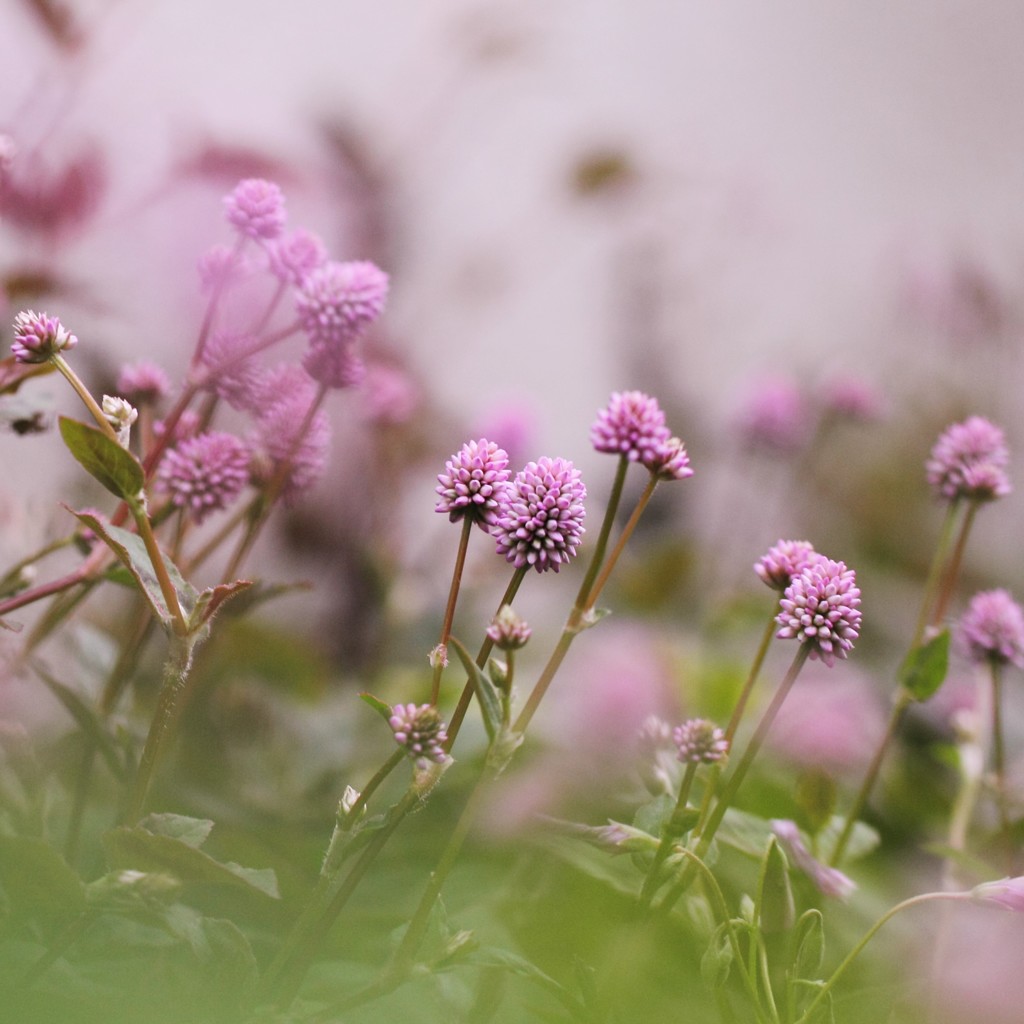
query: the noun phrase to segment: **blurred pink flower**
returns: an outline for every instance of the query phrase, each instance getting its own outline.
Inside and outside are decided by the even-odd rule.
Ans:
[[[737,415],[736,421],[741,440],[749,448],[784,454],[799,450],[809,438],[811,427],[810,411],[795,382],[779,377],[767,377],[757,382],[744,400]]]
[[[818,767],[839,773],[856,774],[864,770],[885,729],[885,713],[870,678],[859,673],[850,665],[844,666],[842,674],[832,673],[819,662],[807,662],[789,697],[780,710],[766,741],[771,750],[779,757],[797,765]]]

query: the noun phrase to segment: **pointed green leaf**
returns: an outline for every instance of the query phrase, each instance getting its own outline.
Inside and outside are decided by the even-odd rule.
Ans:
[[[43,840],[33,837],[0,835],[0,883],[13,911],[20,916],[54,918],[78,915],[85,907],[85,886],[77,874],[54,849]]]
[[[363,692],[358,695],[362,700],[384,718],[385,721],[389,721],[392,716],[392,709],[390,705],[371,694],[367,692]]]
[[[787,931],[793,926],[795,917],[795,906],[789,876],[788,864],[784,853],[778,843],[776,837],[772,834],[762,859],[756,902],[756,918],[763,933],[772,934]]]
[[[102,521],[90,512],[70,510],[74,516],[97,535],[112,550],[132,576],[156,617],[168,627],[175,618],[168,608],[144,543],[137,534]],[[185,581],[174,564],[165,555],[164,560],[170,580],[186,618],[190,618],[195,608],[198,597],[193,587]]]
[[[944,629],[929,640],[910,651],[899,670],[899,680],[903,688],[917,701],[922,702],[928,700],[941,686],[947,674],[950,639],[950,630]]]
[[[762,857],[768,841],[772,833],[769,821],[751,813],[729,806],[716,834],[716,840],[758,859]]]
[[[822,913],[818,910],[813,908],[808,910],[800,917],[794,930],[793,943],[794,950],[792,976],[796,978],[812,980],[818,977],[824,958],[824,938]]]
[[[462,643],[452,636],[448,642],[455,650],[473,684],[476,695],[481,708],[485,726],[489,739],[493,740],[500,730],[502,723],[502,710],[500,697],[493,684],[481,671]]]
[[[109,491],[123,500],[132,501],[137,499],[144,487],[145,475],[142,465],[136,457],[99,429],[62,416],[59,420],[60,433],[66,445],[78,462]]]
[[[209,819],[202,819],[169,813],[151,813],[139,823],[141,827],[156,835],[163,835],[180,841],[198,850],[208,837],[214,826],[214,822]]]
[[[702,979],[709,990],[713,992],[721,989],[727,981],[733,961],[733,949],[729,937],[729,923],[722,923],[716,928],[702,957],[700,967]]]
[[[67,686],[57,680],[36,663],[34,668],[45,684],[73,718],[83,733],[92,743],[99,752],[115,778],[122,779],[125,773],[119,749],[105,724],[93,708]]]
[[[844,852],[843,861],[848,862],[863,858],[876,849],[880,841],[880,836],[874,828],[861,821],[857,821],[854,826]],[[831,853],[845,824],[845,819],[837,814],[817,836],[817,849]]]
[[[676,801],[668,794],[662,794],[638,808],[632,823],[634,827],[647,832],[654,837],[660,838],[675,808]]]

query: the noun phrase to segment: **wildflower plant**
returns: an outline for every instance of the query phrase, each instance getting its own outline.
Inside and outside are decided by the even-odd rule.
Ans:
[[[948,861],[977,869],[969,883],[898,899],[871,924],[857,860],[884,839],[862,820],[904,712],[943,684],[963,552],[978,508],[1011,494],[1004,433],[978,416],[947,430],[935,446],[921,479],[948,509],[915,629],[901,664],[888,666],[896,688],[891,724],[856,793],[823,778],[782,786],[760,751],[808,659],[840,674],[858,649],[873,606],[854,569],[802,540],[780,540],[754,562],[750,584],[766,605],[764,633],[724,699],[699,686],[673,694],[687,716],[646,718],[637,747],[637,779],[593,777],[594,801],[610,809],[599,823],[534,814],[522,840],[485,845],[516,813],[516,784],[544,759],[535,723],[559,685],[582,720],[595,700],[571,655],[619,598],[610,585],[660,489],[695,477],[688,450],[654,397],[636,389],[613,392],[588,429],[597,468],[586,473],[562,456],[538,456],[516,470],[498,438],[453,439],[430,452],[441,556],[452,561],[445,603],[417,621],[394,610],[384,648],[417,651],[409,666],[358,669],[361,703],[343,691],[340,725],[321,704],[320,742],[284,741],[306,789],[276,800],[250,778],[254,765],[280,757],[282,701],[266,722],[246,703],[249,675],[291,676],[302,659],[277,661],[248,633],[232,648],[218,647],[250,609],[290,589],[265,583],[251,564],[271,517],[298,507],[325,473],[331,436],[328,408],[364,380],[365,354],[392,282],[373,262],[334,259],[312,231],[289,228],[283,191],[271,180],[246,178],[224,199],[224,218],[233,238],[203,259],[204,311],[180,380],[149,360],[123,366],[114,395],[96,396],[72,364],[93,343],[89,329],[28,308],[15,316],[3,387],[11,394],[49,370],[65,380],[86,414],[59,419],[60,439],[83,473],[108,494],[106,505],[69,508],[67,534],[14,562],[0,578],[0,619],[18,649],[12,667],[52,694],[74,723],[74,772],[46,771],[18,746],[23,737],[0,720],[0,1002],[18,1020],[57,1019],[75,999],[86,1002],[83,1019],[287,1023],[393,1019],[540,1019],[588,1021],[666,1018],[684,1005],[690,1018],[801,1024],[853,1019],[836,997],[890,918],[931,901],[1023,910],[1018,814],[1007,767],[1001,674],[1024,665],[1024,614],[1006,589],[978,593],[958,620],[959,649],[991,684],[995,827],[985,824],[979,788],[967,789],[954,810]],[[600,911],[650,951],[672,935],[668,996],[650,994],[640,960],[589,968],[583,941],[568,972],[536,936],[574,918],[557,903],[581,875],[601,895]],[[86,657],[54,669],[58,637],[77,632],[107,594],[118,621],[100,686],[84,686]],[[243,772],[190,715],[206,689],[247,722]],[[766,396],[748,430],[776,449],[806,442],[803,419],[784,395]],[[518,612],[550,585],[549,571],[573,576],[574,597],[560,626]],[[213,783],[172,752],[188,742],[203,745],[227,778]],[[491,561],[467,598],[462,584],[471,542]],[[245,270],[247,293],[264,297],[240,316],[229,301]],[[701,643],[690,638],[679,676],[702,673]],[[77,560],[69,571],[46,576],[47,558],[58,550]],[[772,655],[790,659],[772,688],[761,681]],[[234,859],[255,851],[279,868],[240,866]],[[146,690],[144,665],[162,663],[159,684]],[[773,816],[762,814],[758,794],[772,785]],[[533,913],[542,926],[517,927]],[[558,789],[551,771],[543,795]]]

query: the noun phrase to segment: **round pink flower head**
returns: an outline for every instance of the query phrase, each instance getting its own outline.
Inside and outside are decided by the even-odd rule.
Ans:
[[[550,569],[557,572],[561,564],[567,562],[574,556],[583,533],[585,486],[571,461],[560,458],[541,457],[538,461],[529,463],[514,479],[492,531],[497,540],[497,551],[517,567],[532,566],[538,573]]]
[[[831,668],[836,658],[845,658],[858,636],[861,621],[860,592],[856,585],[854,571],[847,569],[845,563],[820,557],[795,575],[784,593],[776,620],[781,628],[775,635],[779,638],[796,638],[802,644],[810,645],[810,658],[821,660]]]
[[[856,376],[848,375],[835,377],[828,381],[822,390],[822,399],[825,409],[836,416],[860,422],[873,422],[883,417],[885,406],[882,396],[864,380]]]
[[[240,439],[230,433],[210,431],[196,436],[167,451],[158,471],[159,483],[169,494],[174,505],[187,509],[197,523],[201,522],[212,512],[225,509],[239,494],[249,480],[249,449]]]
[[[429,704],[417,705],[410,703],[394,705],[389,722],[396,741],[414,759],[424,759],[443,764],[447,757],[444,747],[448,739],[445,725],[434,706]]]
[[[729,742],[726,738],[723,730],[709,720],[696,718],[688,720],[673,730],[672,737],[677,747],[677,757],[679,761],[689,764],[708,764],[723,761],[729,752]]]
[[[296,293],[296,310],[302,328],[312,344],[336,346],[354,341],[382,312],[388,292],[388,276],[373,263],[366,261],[328,261],[305,276]]]
[[[962,423],[952,425],[940,435],[926,463],[927,480],[941,498],[951,501],[963,498],[979,501],[990,501],[1009,494],[1012,489],[1005,471],[1009,461],[1009,455],[1003,431],[983,417],[973,416]]]
[[[146,360],[123,366],[118,376],[117,391],[135,405],[153,405],[169,393],[171,385],[169,375],[157,364]]]
[[[741,437],[747,446],[780,453],[788,453],[800,449],[806,440],[809,432],[809,417],[804,399],[797,387],[787,379],[770,378],[760,382],[756,389],[750,394],[739,415],[738,424]]]
[[[672,437],[645,452],[642,459],[643,463],[655,477],[662,481],[686,479],[694,474],[690,465],[688,454],[682,441],[677,437]]]
[[[17,362],[33,364],[46,362],[63,351],[74,347],[77,343],[77,337],[66,330],[58,318],[30,310],[17,313],[14,324],[15,339],[10,348]]]
[[[643,461],[648,452],[663,445],[670,437],[664,414],[655,398],[636,390],[612,393],[608,406],[600,411],[591,428],[590,437],[594,448],[600,452],[625,455],[631,461]]]
[[[766,554],[753,565],[754,571],[763,582],[770,587],[781,592],[789,586],[793,577],[814,561],[818,556],[809,542],[801,540],[779,540]]]
[[[960,636],[969,657],[975,662],[1010,663],[1024,668],[1024,612],[1020,606],[1005,589],[995,589],[975,594],[960,622]]]
[[[486,631],[487,636],[499,649],[507,651],[516,650],[525,646],[532,634],[532,630],[528,624],[516,614],[510,605],[504,604]]]
[[[263,179],[251,178],[242,180],[224,200],[225,211],[228,222],[244,236],[259,241],[268,241],[278,238],[283,232],[286,220],[284,195],[276,184]]]
[[[438,476],[439,485],[435,489],[439,499],[435,511],[448,514],[451,522],[468,515],[486,532],[495,524],[509,486],[508,456],[504,449],[484,438],[467,443],[445,463],[445,472]]]
[[[272,479],[282,462],[287,459],[289,467],[282,494],[285,504],[291,505],[321,478],[325,469],[331,434],[329,418],[324,410],[318,410],[301,433],[316,392],[315,385],[299,366],[285,364],[266,373],[254,398],[259,413],[253,442],[257,453],[255,479],[265,482]]]
[[[266,249],[270,270],[282,282],[298,286],[309,273],[327,262],[328,255],[327,250],[320,238],[311,232],[300,228],[288,236],[274,241]]]
[[[207,372],[203,386],[238,410],[246,411],[256,408],[257,396],[262,380],[262,371],[253,351],[257,343],[251,334],[230,330],[217,330],[209,336],[202,350],[201,361]]]
[[[310,377],[329,388],[340,389],[358,387],[364,379],[366,372],[365,365],[351,344],[334,345],[326,343],[311,343],[302,360],[302,366]]]

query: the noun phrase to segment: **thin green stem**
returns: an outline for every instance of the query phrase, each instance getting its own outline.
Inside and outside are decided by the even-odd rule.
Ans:
[[[962,563],[967,541],[980,503],[973,499],[968,505],[954,549],[945,572],[935,606],[929,620],[929,625],[938,626],[944,618],[948,607],[951,601]]]
[[[125,824],[132,825],[137,822],[142,813],[159,756],[173,719],[178,698],[185,684],[192,659],[192,643],[191,638],[172,636],[156,709],[138,767],[124,820]]]
[[[179,637],[184,637],[189,630],[175,589],[171,581],[163,554],[160,550],[147,515],[140,502],[130,502],[130,507],[140,537],[144,544],[158,582],[162,596],[173,621],[173,629]]]
[[[119,443],[116,431],[107,419],[102,410],[89,391],[62,355],[58,354],[52,357],[52,362],[73,388],[103,433],[115,443]]]
[[[775,634],[777,625],[775,609],[766,624],[758,649],[746,680],[740,693],[725,731],[725,737],[731,745],[741,721],[746,707]],[[777,601],[774,609],[778,608]]]
[[[437,653],[435,657],[429,703],[436,706],[439,697],[441,678],[446,660],[445,651],[451,633],[470,537],[475,521],[470,515],[464,515],[462,522],[462,528],[448,597],[441,629]]]
[[[610,534],[620,503],[625,480],[629,465],[629,461],[627,455],[620,455],[605,513],[591,559],[576,598],[575,607],[581,609],[586,607],[595,580],[602,566]]]
[[[664,862],[670,852],[675,840],[681,834],[683,813],[686,809],[689,795],[698,765],[694,762],[688,762],[681,782],[676,804],[671,817],[663,829],[658,848],[645,876],[641,889],[640,902],[643,907],[648,907],[657,889],[659,875]]]
[[[949,900],[962,901],[971,899],[969,893],[932,892],[912,897],[892,907],[875,922],[837,968],[808,1005],[795,1024],[809,1024],[817,1008],[878,931],[893,917],[904,910],[922,903],[935,900]]]
[[[381,766],[375,773],[361,791],[346,815],[339,824],[342,830],[346,831],[350,830],[361,812],[375,792],[395,768],[405,760],[406,752],[404,748],[398,747]]]
[[[863,813],[878,776],[886,754],[891,744],[906,708],[913,702],[913,696],[906,690],[901,688],[895,698],[886,729],[871,761],[845,820],[844,825],[830,857],[830,865],[835,866],[841,862],[857,821]]]
[[[595,604],[608,580],[650,500],[659,481],[658,477],[652,473],[644,490],[601,571],[586,597],[583,607],[584,612],[589,611]]]
[[[773,722],[809,655],[811,649],[808,644],[801,644],[785,676],[779,685],[772,700],[764,712],[740,760],[729,776],[722,792],[700,833],[696,851],[697,856],[701,858],[705,856],[724,817],[748,771],[760,750]],[[659,911],[667,912],[685,891],[692,879],[692,873],[685,872],[659,904]]]
[[[930,620],[930,613],[936,598],[936,592],[942,577],[960,508],[959,502],[951,502],[948,507],[941,527],[939,537],[926,580],[918,617],[910,646],[912,650],[921,644],[926,628]]]
[[[993,659],[990,660],[992,691],[992,725],[993,763],[1000,828],[1000,840],[1006,851],[1008,875],[1013,875],[1015,867],[1013,846],[1010,828],[1010,817],[1006,786],[1005,751],[1002,706],[1001,665]]]
[[[445,749],[450,751],[460,730],[467,711],[471,703],[474,691],[472,680],[467,680],[447,727],[448,742]],[[498,606],[497,612],[506,604],[511,605],[529,569],[529,565],[516,568]],[[493,646],[493,641],[486,635],[476,658],[476,665],[482,668],[486,663]]]

